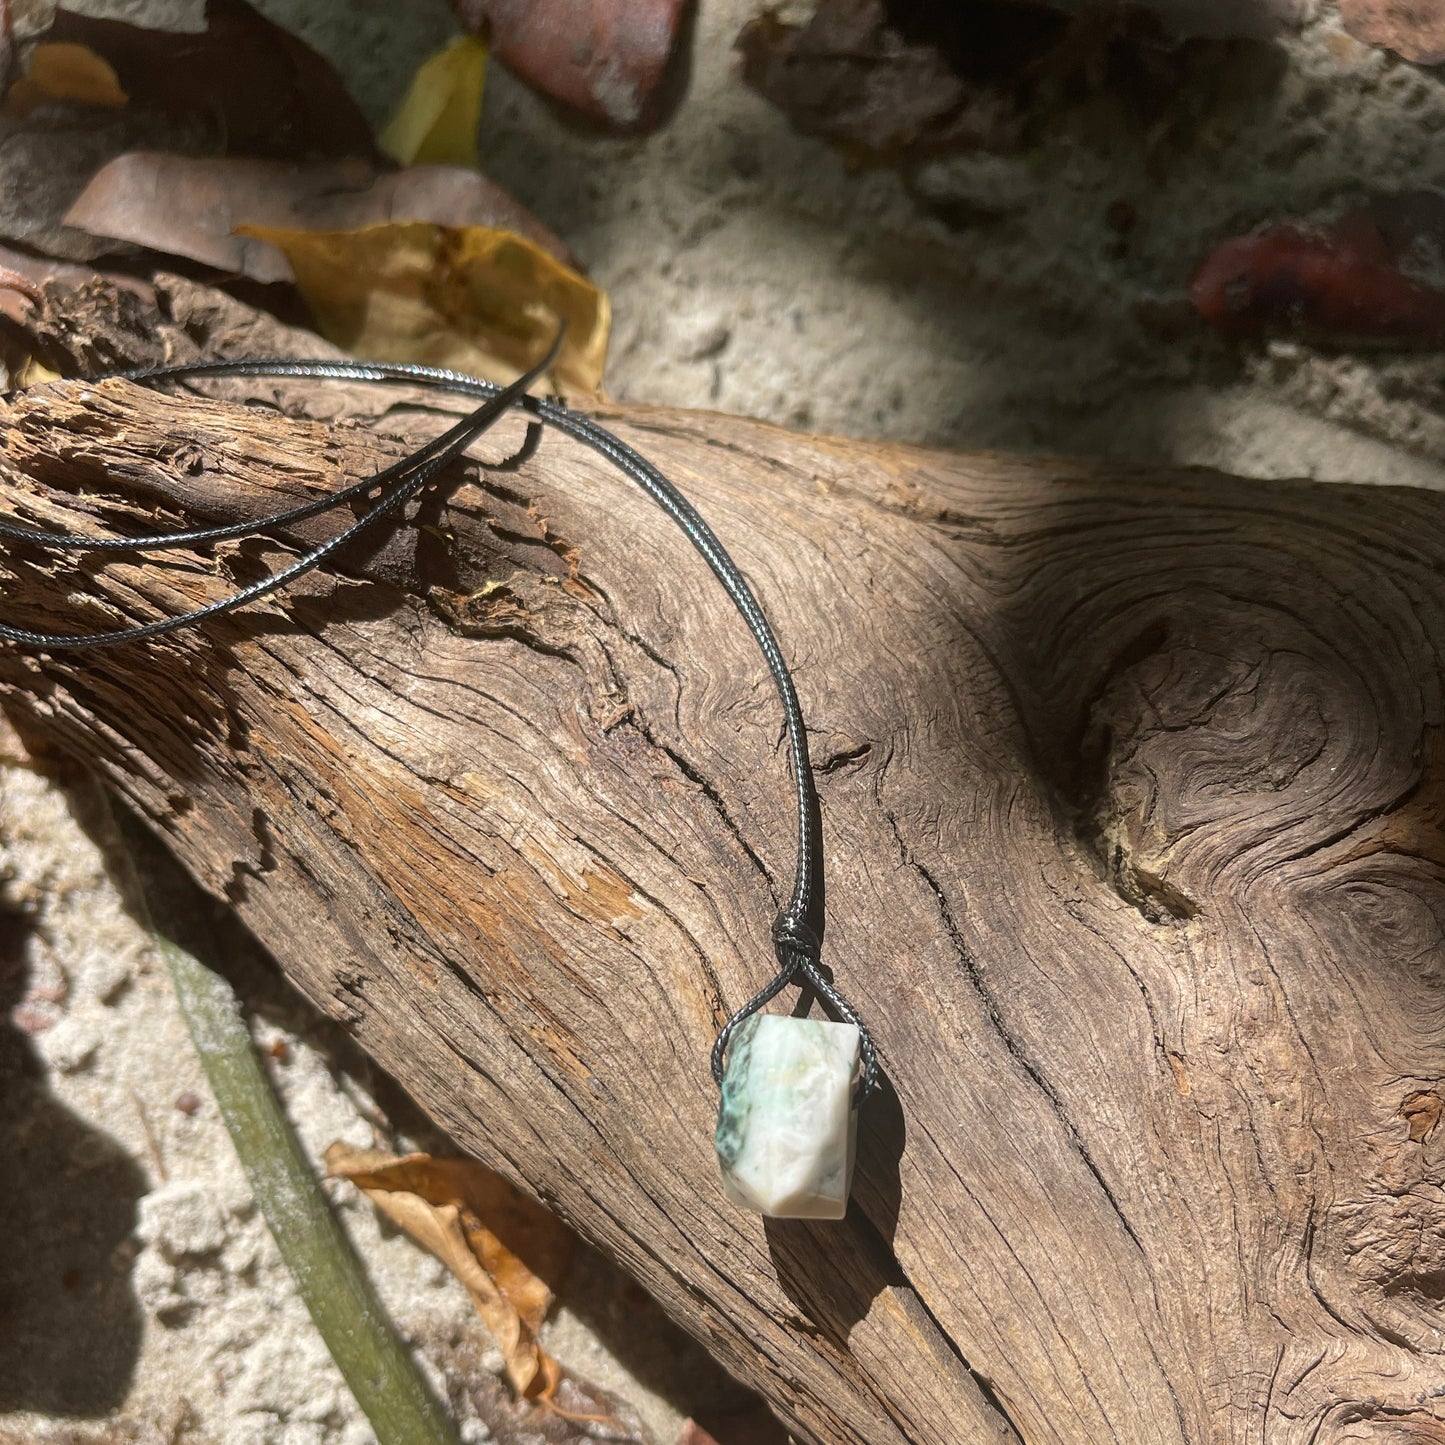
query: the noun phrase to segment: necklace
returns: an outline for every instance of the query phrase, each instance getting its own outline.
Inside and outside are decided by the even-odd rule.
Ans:
[[[561,432],[605,458],[668,514],[703,557],[747,624],[776,685],[783,711],[797,805],[798,847],[792,894],[771,927],[777,970],[771,980],[730,1016],[718,1035],[711,1054],[712,1074],[722,1093],[715,1140],[725,1192],[735,1203],[773,1217],[841,1218],[846,1211],[854,1160],[858,1103],[875,1087],[879,1066],[870,1033],[822,967],[822,855],[818,801],[796,689],[774,632],[743,574],[698,511],[653,464],[608,430],[559,404],[526,393],[551,364],[562,339],[560,331],[546,358],[507,387],[424,366],[279,358],[189,363],[117,372],[119,378],[148,386],[201,378],[266,376],[408,384],[478,399],[478,407],[449,430],[402,460],[331,495],[251,522],[134,537],[99,539],[27,528],[0,520],[0,539],[71,551],[120,553],[196,546],[234,539],[322,514],[359,499],[376,497],[364,515],[290,565],[194,611],[115,631],[72,635],[0,625],[0,639],[31,650],[52,651],[129,643],[185,628],[259,600],[321,565],[360,532],[400,513],[444,467],[515,406],[529,416],[526,439],[515,456],[490,468],[514,469],[536,452],[544,425]],[[763,1007],[792,983],[813,991],[829,1019],[762,1014]]]

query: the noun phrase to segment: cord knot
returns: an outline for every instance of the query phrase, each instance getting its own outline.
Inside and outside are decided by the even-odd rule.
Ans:
[[[773,925],[772,936],[776,956],[781,967],[789,977],[811,965],[816,965],[821,957],[821,942],[815,931],[801,918],[790,912],[779,914]]]

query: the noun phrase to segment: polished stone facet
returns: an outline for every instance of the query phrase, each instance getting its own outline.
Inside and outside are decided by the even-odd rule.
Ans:
[[[803,1018],[758,1014],[744,1021],[730,1041],[716,1136],[725,1192],[734,1203],[772,1217],[841,1219],[846,1212],[854,1159],[857,1120],[853,1102],[860,1057],[860,1033],[855,1025]]]

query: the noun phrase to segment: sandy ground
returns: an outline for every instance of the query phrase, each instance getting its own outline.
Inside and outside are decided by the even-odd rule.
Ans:
[[[1144,134],[1101,108],[1065,117],[1047,143],[1023,156],[941,160],[904,176],[884,169],[852,174],[833,150],[793,132],[736,78],[732,41],[753,7],[747,0],[703,0],[697,24],[692,90],[673,124],[653,139],[624,147],[567,133],[531,94],[502,74],[491,88],[483,129],[485,169],[565,236],[615,300],[618,321],[607,381],[618,397],[746,413],[813,430],[973,447],[1084,453],[1210,465],[1246,474],[1440,485],[1445,457],[1441,358],[1328,355],[1292,343],[1232,348],[1186,318],[1174,334],[1189,276],[1216,241],[1268,220],[1327,211],[1372,188],[1407,188],[1445,181],[1445,87],[1439,78],[1354,42],[1327,8],[1304,34],[1275,46],[1241,48],[1226,71],[1210,60],[1178,95],[1176,124]],[[1109,206],[1126,200],[1139,218],[1125,239],[1108,224]],[[937,211],[970,220],[951,230]]]
[[[562,235],[612,296],[617,322],[607,385],[617,397],[743,412],[810,429],[968,446],[1060,451],[1216,465],[1259,477],[1294,475],[1439,487],[1445,477],[1444,370],[1438,356],[1333,354],[1294,344],[1233,347],[1178,319],[1186,278],[1214,241],[1270,218],[1329,210],[1366,190],[1439,183],[1445,108],[1442,79],[1350,41],[1327,4],[1300,37],[1239,52],[1182,87],[1172,125],[1134,132],[1104,107],[1067,117],[1027,156],[962,158],[913,170],[851,173],[831,148],[799,136],[737,80],[732,44],[753,0],[701,0],[687,98],[659,135],[622,141],[577,133],[505,73],[493,72],[484,119],[484,167]],[[0,1441],[187,1440],[239,1445],[361,1445],[372,1437],[313,1332],[244,1186],[164,976],[60,793],[15,761],[11,743],[0,792],[0,980],[20,980],[0,1035],[0,1240],[9,1251],[0,1267]],[[602,1260],[588,1260],[548,1343],[580,1371],[631,1398],[658,1445],[670,1445],[686,1410],[726,1398],[728,1388]],[[376,1142],[377,1084],[303,1005],[277,986],[259,988],[257,1034],[306,1146]],[[385,117],[414,65],[451,33],[441,0],[267,1],[265,7],[333,57],[372,116]],[[458,1287],[408,1243],[379,1229],[369,1208],[338,1192],[338,1204],[397,1322],[441,1387],[501,1362]],[[1106,219],[1113,201],[1127,200],[1139,219],[1124,237]],[[485,1424],[470,1415],[464,1438],[485,1439]],[[195,5],[167,0],[182,25]]]

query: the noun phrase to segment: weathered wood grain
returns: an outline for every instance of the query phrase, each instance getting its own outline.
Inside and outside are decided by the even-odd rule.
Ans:
[[[826,441],[720,416],[619,408],[604,416],[692,496],[753,580],[786,645],[810,724],[828,846],[828,962],[876,1031],[890,1091],[864,1115],[856,1205],[843,1225],[767,1224],[729,1208],[716,1186],[707,1052],[720,1021],[772,973],[767,926],[788,885],[794,841],[777,702],[744,628],[680,534],[620,479],[556,436],[517,476],[472,475],[448,505],[273,604],[141,647],[39,658],[0,653],[4,705],[28,729],[90,760],[210,890],[226,895],[294,981],[356,1036],[464,1145],[526,1186],[620,1261],[808,1440],[834,1445],[1445,1442],[1445,854],[1441,708],[1445,630],[1445,497],[1374,489],[1289,485]],[[416,414],[337,426],[112,383],[39,386],[4,406],[4,509],[64,527],[252,514],[380,465],[440,423]],[[288,556],[297,538],[78,568],[23,548],[2,559],[8,621],[109,627],[204,601]],[[226,341],[186,322],[203,294],[177,286],[130,344],[137,357]],[[329,411],[377,408],[356,390]],[[55,317],[33,327],[55,356]]]

